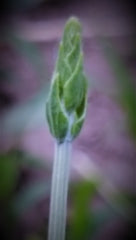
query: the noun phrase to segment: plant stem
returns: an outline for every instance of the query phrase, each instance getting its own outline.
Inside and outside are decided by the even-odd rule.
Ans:
[[[53,169],[52,183],[51,190],[50,212],[49,217],[49,225],[48,240],[64,240],[65,238],[66,219],[67,213],[67,205],[68,185],[69,180],[70,164],[71,143],[72,142],[66,141],[65,142],[60,144],[56,142],[55,151],[55,157]]]

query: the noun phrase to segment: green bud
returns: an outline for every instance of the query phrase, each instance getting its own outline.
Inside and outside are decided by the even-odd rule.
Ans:
[[[54,73],[53,75],[51,87],[46,105],[46,113],[49,126],[51,133],[59,142],[63,142],[66,138],[69,142],[78,135],[80,131],[84,121],[86,109],[87,89],[87,81],[83,71],[83,55],[81,49],[81,29],[80,24],[76,18],[70,18],[65,27],[63,37],[59,49],[58,57]]]

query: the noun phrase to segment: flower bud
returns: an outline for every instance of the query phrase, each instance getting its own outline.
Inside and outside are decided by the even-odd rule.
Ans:
[[[85,116],[86,108],[87,86],[87,81],[83,71],[83,55],[81,49],[81,28],[79,23],[76,18],[70,18],[65,27],[63,37],[59,49],[58,57],[54,73],[53,75],[51,87],[46,105],[46,113],[49,126],[52,135],[60,142],[62,142],[66,140],[70,141],[77,136],[81,129]]]

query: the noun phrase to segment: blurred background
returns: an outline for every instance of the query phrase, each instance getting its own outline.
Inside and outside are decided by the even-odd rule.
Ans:
[[[45,103],[57,55],[58,47],[66,20],[71,16],[77,16],[81,21],[83,28],[83,43],[85,71],[89,82],[89,90],[87,116],[82,130],[78,138],[74,141],[69,191],[66,240],[115,240],[136,239],[136,104],[136,43],[135,10],[133,1],[83,0],[2,0],[0,9],[0,130],[0,240],[42,240],[47,239],[50,187],[53,160],[54,142],[48,130],[45,115]]]

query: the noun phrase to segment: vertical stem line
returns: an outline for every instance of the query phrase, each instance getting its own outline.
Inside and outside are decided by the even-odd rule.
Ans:
[[[50,212],[49,217],[49,225],[48,236],[48,240],[64,240],[65,238],[66,219],[67,213],[67,205],[68,185],[69,180],[70,164],[71,143],[72,142],[66,141],[65,142],[60,144],[56,142],[55,149],[55,156],[53,170],[52,182],[51,191]]]

